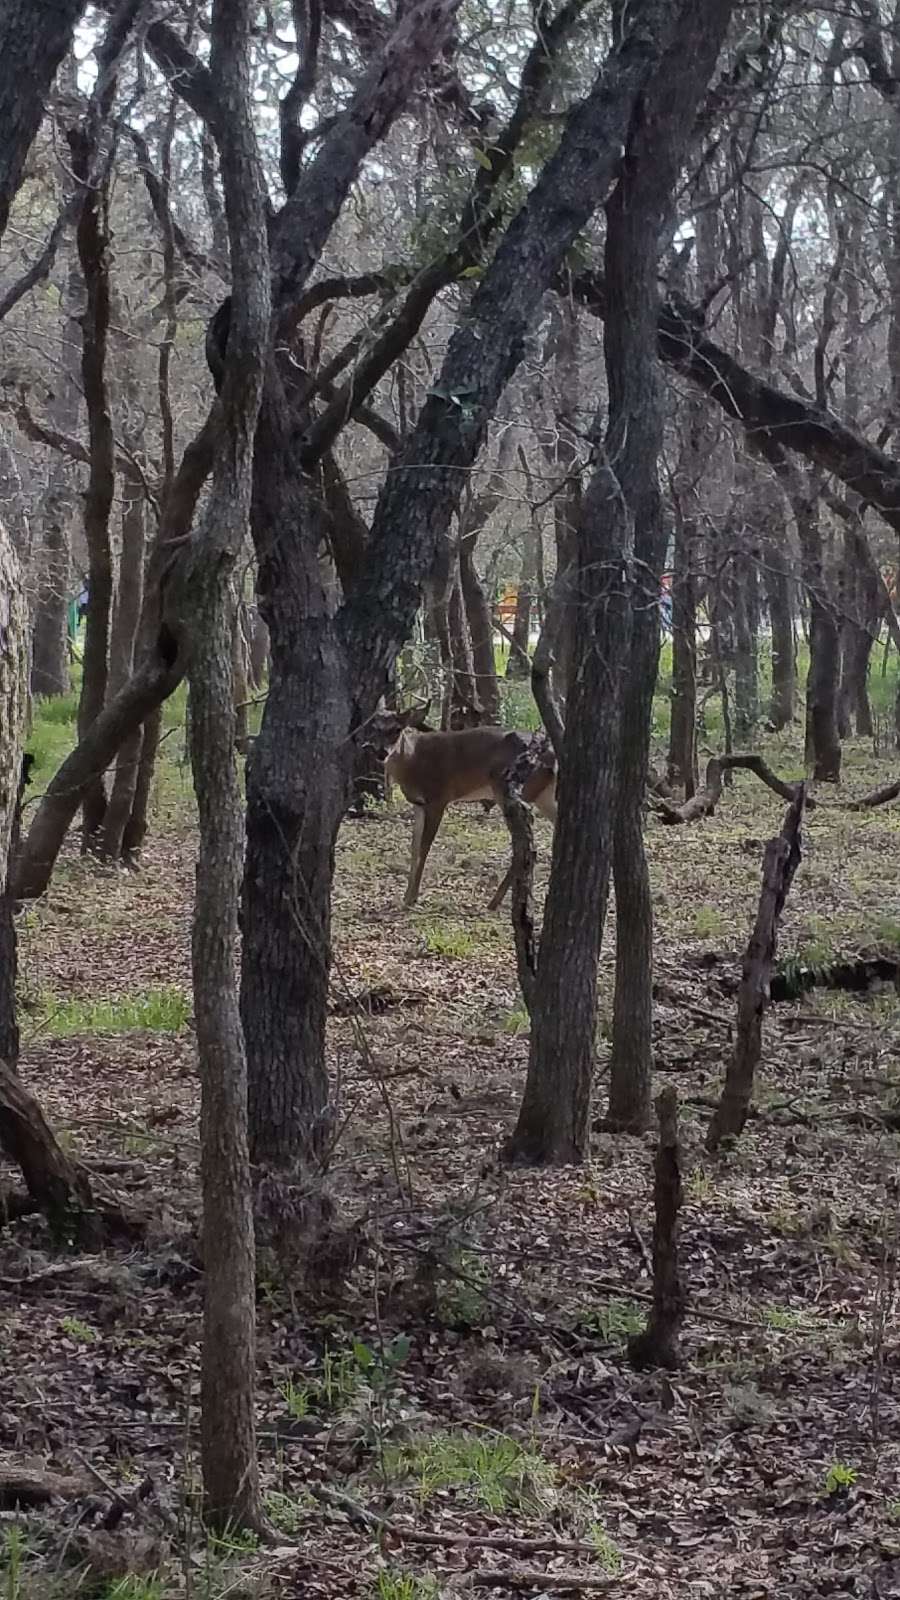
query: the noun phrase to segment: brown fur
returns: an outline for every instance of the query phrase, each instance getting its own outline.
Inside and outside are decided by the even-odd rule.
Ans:
[[[448,804],[465,801],[502,801],[501,778],[528,747],[528,736],[498,728],[481,727],[455,732],[421,732],[399,718],[399,735],[386,754],[385,776],[397,784],[405,796],[416,808],[409,879],[404,902],[408,907],[416,902],[426,860]],[[522,786],[522,797],[554,821],[556,813],[556,770],[551,755],[542,755],[538,764],[529,771]],[[511,881],[510,869],[491,902],[492,908],[500,904]]]

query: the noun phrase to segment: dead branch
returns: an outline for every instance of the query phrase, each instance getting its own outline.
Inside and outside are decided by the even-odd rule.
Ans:
[[[778,777],[759,754],[754,752],[730,752],[711,757],[707,764],[704,786],[689,800],[678,806],[655,794],[650,797],[649,804],[663,822],[669,825],[688,823],[713,815],[723,792],[725,771],[739,767],[751,772],[776,794],[790,802],[796,798],[800,785],[786,782]]]
[[[872,809],[892,801],[900,796],[900,780],[879,787],[854,801],[844,802],[844,808],[855,812]]]
[[[678,1134],[678,1104],[675,1089],[665,1088],[655,1101],[660,1131],[655,1163],[653,1262],[653,1305],[644,1331],[629,1340],[628,1358],[637,1371],[658,1365],[672,1370],[680,1365],[679,1337],[685,1311],[685,1295],[680,1275],[678,1255],[678,1214],[683,1201]]]
[[[723,1137],[739,1135],[747,1121],[756,1068],[762,1051],[762,1017],[769,1000],[769,986],[777,945],[778,924],[792,881],[801,858],[801,831],[805,799],[805,786],[801,785],[798,795],[789,808],[780,835],[767,843],[764,857],[762,886],[755,926],[744,957],[738,1005],[737,1032],[734,1052],[728,1068],[720,1102],[709,1124],[706,1141],[707,1149],[715,1152]]]
[[[464,1583],[473,1587],[490,1587],[559,1592],[612,1592],[629,1593],[633,1575],[621,1574],[616,1577],[601,1577],[588,1573],[499,1568],[477,1569],[466,1575]]]

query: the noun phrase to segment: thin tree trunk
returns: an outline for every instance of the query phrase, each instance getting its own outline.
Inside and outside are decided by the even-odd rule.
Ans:
[[[630,1363],[638,1370],[659,1366],[673,1371],[681,1365],[679,1342],[686,1302],[679,1264],[678,1220],[683,1198],[679,1141],[677,1096],[673,1087],[662,1090],[656,1102],[659,1126],[659,1138],[655,1162],[653,1268],[653,1304],[646,1329],[629,1341],[628,1352]]]
[[[123,484],[122,545],[119,567],[118,591],[111,633],[108,694],[111,698],[118,693],[133,672],[142,615],[145,530],[142,486],[136,472],[126,473]],[[123,858],[123,843],[135,796],[142,739],[138,729],[118,753],[113,783],[103,825],[101,855],[110,862]]]
[[[669,783],[682,787],[686,798],[690,798],[696,789],[698,779],[696,728],[697,684],[697,605],[696,582],[693,570],[695,544],[693,519],[678,508],[675,517],[674,546],[674,565],[672,581],[672,687],[670,733],[667,775]]]
[[[24,778],[21,745],[26,723],[28,688],[26,668],[28,615],[19,562],[4,524],[0,521],[0,594],[3,600],[4,627],[0,628],[0,727],[4,731],[0,743],[0,1057],[14,1067],[18,1057],[18,1034],[16,1000],[17,947],[13,898],[10,892],[8,867],[16,845],[17,822]]]
[[[733,560],[732,573],[735,690],[734,701],[735,736],[740,747],[754,743],[759,719],[758,606],[758,587],[756,566],[751,555],[743,552]]]
[[[527,660],[531,635],[533,602],[535,597],[538,564],[537,545],[541,537],[540,528],[533,516],[529,520],[523,535],[522,560],[516,598],[516,608],[512,631],[514,643],[507,662],[506,676],[511,679],[527,678],[529,671]]]
[[[494,631],[490,604],[475,565],[475,550],[479,528],[465,533],[460,542],[460,581],[472,652],[475,697],[483,709],[485,723],[498,724],[500,720],[500,700],[493,643]]]
[[[795,714],[796,684],[796,655],[794,635],[792,594],[793,586],[783,551],[773,542],[766,545],[763,573],[772,641],[772,690],[769,708],[769,720],[777,732],[791,725]]]
[[[32,694],[43,698],[69,692],[69,663],[67,617],[71,578],[71,539],[76,497],[73,465],[65,456],[55,453],[49,467],[47,486],[40,508],[39,574],[32,638]],[[81,398],[79,353],[81,340],[80,318],[83,305],[83,284],[76,253],[71,252],[64,293],[66,314],[62,327],[59,365],[47,411],[51,427],[68,436],[77,436]]]
[[[558,1165],[583,1162],[588,1148],[596,1014],[596,968],[607,904],[612,845],[611,824],[614,808],[620,695],[631,629],[629,531],[621,489],[611,469],[604,465],[597,469],[585,493],[578,536],[577,592],[575,670],[568,696],[551,870],[532,1005],[532,1021],[528,1071],[517,1123],[504,1153],[509,1160]]]
[[[88,608],[86,622],[82,686],[78,714],[78,735],[81,740],[105,706],[107,687],[109,634],[113,579],[109,524],[115,485],[114,438],[106,374],[107,345],[110,319],[110,302],[108,252],[108,183],[104,181],[86,191],[77,229],[78,254],[85,283],[87,304],[82,322],[82,373],[88,420],[90,461],[88,489],[85,498],[84,530],[88,551]],[[103,772],[94,772],[83,797],[83,849],[94,848],[107,810]],[[71,130],[69,137],[76,177],[86,181],[89,158],[88,136],[80,130]]]
[[[255,1251],[247,1129],[247,1071],[236,984],[236,963],[243,834],[243,813],[234,749],[233,635],[236,617],[233,575],[245,538],[250,499],[254,439],[269,340],[270,307],[266,191],[251,115],[250,33],[256,10],[252,0],[213,0],[210,70],[229,111],[219,141],[233,275],[231,320],[222,391],[224,426],[205,514],[195,536],[184,588],[193,641],[189,666],[192,709],[191,751],[200,830],[192,945],[193,992],[201,1084],[201,1170],[203,1190],[204,1309],[201,1384],[201,1448],[206,1520],[221,1529],[264,1528],[255,1438]]]

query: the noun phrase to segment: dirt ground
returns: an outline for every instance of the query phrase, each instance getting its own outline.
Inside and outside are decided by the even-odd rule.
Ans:
[[[96,1594],[134,1600],[268,1595],[327,1600],[419,1600],[460,1593],[658,1597],[900,1595],[900,1338],[897,1321],[900,997],[892,985],[860,996],[818,988],[769,1012],[755,1115],[735,1152],[710,1159],[701,1142],[730,1048],[741,953],[756,909],[763,844],[780,826],[784,805],[748,775],[739,775],[715,818],[683,829],[647,822],[657,915],[656,1084],[677,1087],[684,1142],[683,1262],[690,1303],[681,1372],[634,1374],[624,1341],[642,1322],[649,1286],[653,1142],[596,1134],[589,1167],[549,1172],[502,1169],[496,1151],[515,1114],[528,1050],[507,916],[484,909],[508,855],[502,819],[463,807],[445,821],[415,911],[400,909],[410,830],[406,807],[343,826],[336,889],[335,1009],[373,989],[387,1006],[379,1015],[332,1017],[329,1053],[346,1125],[331,1177],[341,1216],[361,1223],[362,1252],[348,1283],[303,1287],[263,1254],[259,1282],[259,1420],[262,1475],[277,1542],[271,1550],[202,1539],[194,1510],[201,1284],[196,1239],[198,1090],[190,1023],[113,1032],[120,1002],[189,989],[189,933],[195,845],[188,788],[169,772],[155,834],[140,875],[107,874],[67,854],[47,899],[22,926],[23,1074],[71,1145],[90,1160],[98,1188],[124,1197],[152,1221],[147,1242],[94,1258],[52,1256],[36,1219],[0,1229],[0,1464],[52,1466],[81,1485],[50,1509],[0,1514],[0,1572],[5,1600]],[[817,971],[838,955],[876,948],[900,956],[900,806],[860,815],[825,805],[810,815],[780,952]],[[849,748],[844,792],[859,793],[891,776],[891,765]],[[597,1112],[603,1107],[613,943],[602,953]],[[551,835],[539,823],[540,883],[545,881]],[[79,1032],[79,1005],[111,1002]],[[789,752],[772,748],[771,763],[791,776]]]

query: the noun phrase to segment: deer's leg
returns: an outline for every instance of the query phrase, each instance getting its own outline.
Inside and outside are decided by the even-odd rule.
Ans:
[[[410,873],[404,903],[408,907],[416,903],[426,860],[440,824],[444,810],[443,806],[416,804],[411,852]]]

